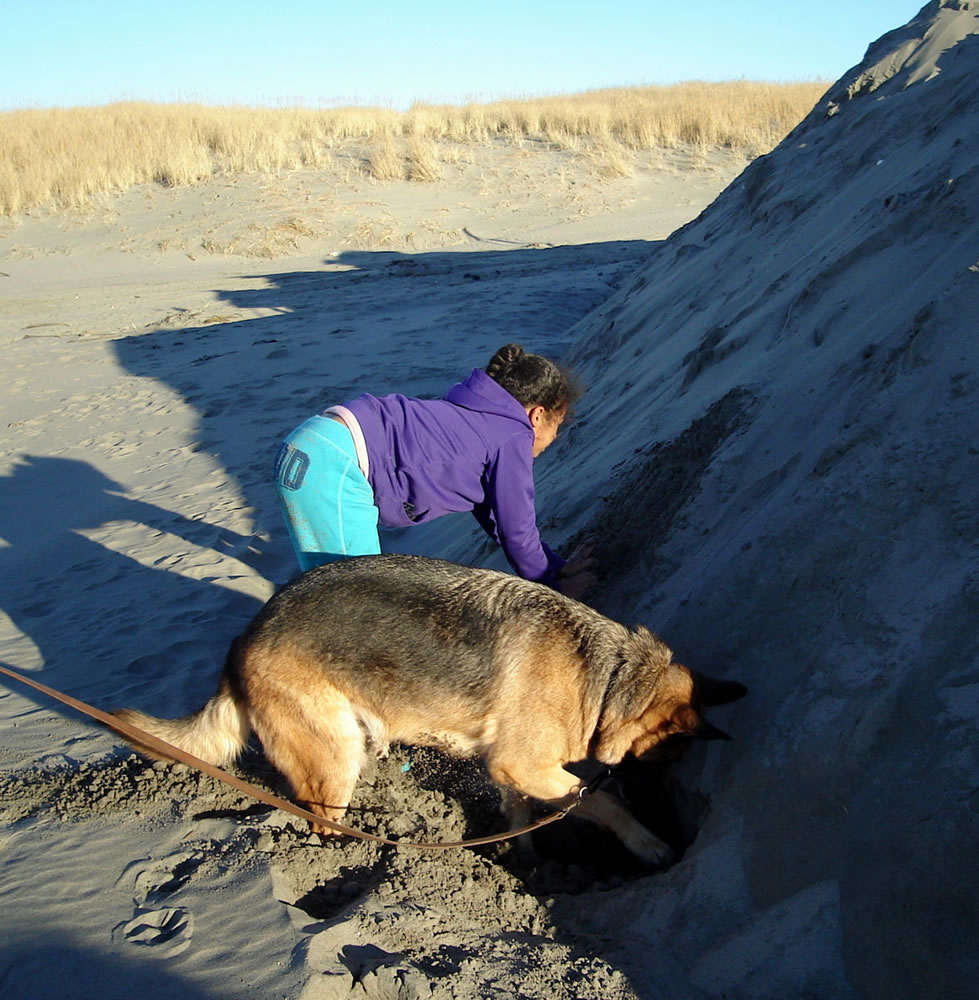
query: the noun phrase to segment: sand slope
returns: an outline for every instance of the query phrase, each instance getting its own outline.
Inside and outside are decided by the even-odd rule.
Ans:
[[[688,849],[670,871],[645,875],[605,841],[567,822],[535,870],[503,848],[439,856],[313,841],[287,819],[185,770],[139,762],[102,731],[22,690],[0,688],[2,979],[10,996],[202,996],[405,997],[971,997],[976,975],[977,597],[979,228],[976,5],[946,0],[878,41],[779,148],[735,177],[737,165],[644,174],[558,206],[543,176],[487,192],[485,172],[444,227],[423,226],[442,198],[395,186],[362,192],[353,216],[385,221],[383,245],[355,240],[351,227],[275,245],[271,263],[234,235],[283,226],[295,179],[282,179],[281,202],[248,186],[229,192],[219,215],[214,190],[134,193],[86,220],[33,218],[9,224],[0,242],[4,365],[1,661],[106,707],[127,702],[168,715],[190,710],[209,694],[228,641],[292,567],[266,479],[276,440],[312,409],[363,389],[437,393],[508,338],[568,357],[590,384],[574,425],[539,463],[542,526],[555,546],[594,536],[606,573],[593,602],[610,616],[651,625],[693,666],[746,681],[751,697],[713,714],[736,741],[694,750],[674,773],[659,822]],[[493,827],[493,802],[475,769],[400,749],[361,785],[364,827],[450,838]],[[492,565],[500,563],[463,517],[391,539],[389,544]],[[241,770],[275,788],[279,779],[253,754]],[[513,210],[516,190],[547,191]],[[655,774],[622,775],[631,792]]]
[[[599,469],[616,490],[576,513],[584,527],[603,522],[614,560],[602,607],[652,622],[694,663],[730,671],[752,687],[752,697],[735,711],[736,746],[710,749],[701,779],[711,788],[712,809],[693,858],[664,878],[671,890],[650,895],[634,886],[596,913],[598,925],[614,911],[641,931],[645,954],[670,950],[709,995],[963,996],[974,991],[976,906],[977,644],[979,457],[975,434],[979,412],[979,76],[979,12],[971,4],[933,3],[911,24],[882,38],[776,151],[752,164],[696,221],[671,237],[629,286],[580,324],[573,356],[594,381],[582,415],[589,437],[607,442],[602,459],[588,458],[589,478]],[[564,498],[580,467],[569,448],[557,490]],[[703,904],[712,916],[699,922],[691,913]]]

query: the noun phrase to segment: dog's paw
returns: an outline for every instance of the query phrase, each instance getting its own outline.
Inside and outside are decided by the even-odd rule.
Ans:
[[[623,837],[623,841],[628,849],[645,864],[650,867],[667,868],[675,862],[677,857],[674,851],[664,842],[647,829],[638,825],[635,829],[630,830],[627,835]]]

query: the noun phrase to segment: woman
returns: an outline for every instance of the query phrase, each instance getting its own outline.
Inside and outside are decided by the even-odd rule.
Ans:
[[[553,442],[571,404],[581,394],[576,382],[554,362],[509,343],[496,352],[484,371],[477,369],[439,400],[414,399],[397,394],[381,397],[365,394],[308,419],[287,437],[276,460],[276,487],[291,540],[302,570],[336,558],[381,552],[377,524],[394,527],[422,523],[445,514],[471,510],[481,525],[501,546],[514,571],[521,576],[568,592],[558,581],[576,579],[571,589],[579,591],[590,584],[590,574],[581,575],[589,560],[579,558],[568,564],[541,541],[536,522],[532,462]]]

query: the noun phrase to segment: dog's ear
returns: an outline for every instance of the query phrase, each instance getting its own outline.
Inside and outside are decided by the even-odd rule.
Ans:
[[[721,739],[719,740],[731,741],[732,737],[727,733],[715,726],[706,719],[702,719],[701,724],[696,733],[699,738],[708,740]]]
[[[746,686],[736,681],[713,678],[691,671],[700,704],[707,707],[724,705],[734,701],[746,695],[748,691]]]
[[[730,741],[732,737],[706,719],[692,706],[688,705],[674,711],[672,721],[677,732],[691,735],[700,739],[710,740],[719,739]]]

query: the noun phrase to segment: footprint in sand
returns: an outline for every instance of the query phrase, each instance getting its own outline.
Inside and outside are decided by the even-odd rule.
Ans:
[[[165,957],[177,956],[189,946],[193,933],[193,913],[180,906],[155,906],[184,885],[193,875],[205,859],[199,852],[183,852],[161,859],[145,868],[128,867],[122,878],[133,877],[133,898],[135,909],[132,918],[117,925],[112,931],[112,942],[152,947],[155,954]]]
[[[139,908],[158,903],[185,885],[205,861],[205,855],[199,851],[184,851],[162,858],[155,859],[145,858],[137,860],[126,866],[117,884],[130,884],[134,904]]]
[[[190,945],[193,932],[193,915],[188,911],[178,906],[159,909],[137,909],[132,919],[116,926],[112,932],[113,943],[127,943],[135,945],[152,947],[155,954],[167,957],[176,956],[182,952]]]

